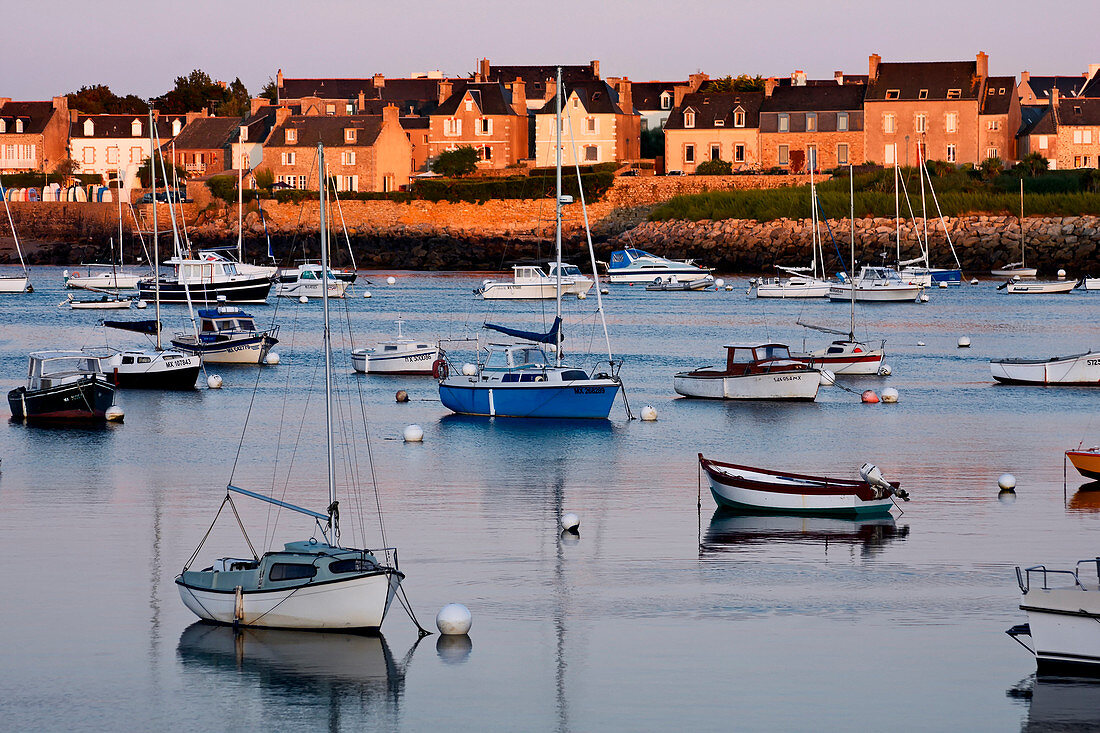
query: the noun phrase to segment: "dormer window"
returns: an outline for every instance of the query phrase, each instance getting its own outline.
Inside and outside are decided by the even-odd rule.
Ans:
[[[473,111],[473,99],[467,98],[464,102],[465,110],[468,112]]]
[[[1080,115],[1083,109],[1079,106],[1075,105],[1074,108],[1074,113],[1078,115]]]
[[[947,89],[946,99],[957,99],[961,98],[961,89]]]
[[[1003,95],[1006,93],[1006,89],[1004,88],[999,88],[998,93],[999,95]]]
[[[739,128],[745,126],[745,112],[741,109],[737,109],[734,113],[733,118],[734,126]]]
[[[356,142],[357,136],[357,130],[354,128],[346,128],[344,131],[344,141],[350,143]]]
[[[663,110],[670,110],[672,106],[673,97],[670,93],[666,91],[660,95],[660,108]]]
[[[16,119],[15,124],[15,133],[22,133],[24,130],[23,119]]]
[[[290,128],[285,129],[285,144],[297,144],[297,133],[296,129]]]
[[[704,97],[703,103],[706,104],[710,104],[710,98],[708,97]]]
[[[6,134],[7,130],[6,120],[0,118],[0,134]]]
[[[784,133],[789,131],[789,115],[785,113],[778,114],[778,132]]]
[[[918,95],[918,99],[923,100],[928,98],[928,90],[926,89],[920,89]]]
[[[717,127],[724,127],[724,119],[719,118],[714,120],[714,126]]]
[[[995,88],[991,87],[990,87],[988,91],[988,94],[991,96],[995,94],[996,92]]]
[[[695,112],[691,110],[684,111],[684,128],[695,128],[695,121],[696,117]]]
[[[94,124],[92,119],[86,119],[83,126],[83,133],[85,137],[92,137],[94,134]]]
[[[131,137],[142,137],[142,122],[138,119],[134,119],[131,123]],[[178,131],[174,127],[173,132],[173,136],[177,135]]]
[[[885,99],[890,100],[896,100],[900,98],[900,90],[896,89],[888,89],[885,95]]]

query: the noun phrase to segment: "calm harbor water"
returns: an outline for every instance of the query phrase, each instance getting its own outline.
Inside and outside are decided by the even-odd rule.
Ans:
[[[611,333],[632,408],[656,406],[657,423],[628,422],[620,401],[606,423],[487,420],[447,415],[430,378],[355,376],[340,358],[341,384],[364,392],[387,541],[398,546],[409,599],[427,628],[445,602],[464,602],[475,615],[469,644],[432,635],[419,643],[409,618],[395,605],[379,638],[228,630],[194,625],[172,582],[209,525],[229,479],[247,411],[252,411],[234,482],[261,491],[286,488],[286,499],[318,509],[325,504],[324,452],[314,424],[324,411],[318,386],[319,302],[246,307],[263,323],[278,315],[282,364],[268,369],[219,367],[226,388],[179,394],[121,392],[126,423],[99,429],[43,428],[0,422],[0,534],[6,541],[0,633],[0,727],[12,730],[132,728],[398,730],[730,730],[1014,730],[1100,723],[1100,685],[1032,678],[1034,660],[1002,632],[1020,622],[1014,564],[1065,565],[1100,553],[1100,493],[1086,492],[1072,468],[1063,494],[1063,450],[1100,442],[1095,390],[1003,387],[991,383],[989,357],[1046,356],[1095,348],[1100,295],[1023,296],[998,293],[993,282],[931,292],[930,303],[859,307],[859,333],[885,339],[893,377],[844,381],[857,389],[893,386],[902,394],[897,405],[862,405],[853,393],[826,387],[812,404],[723,404],[674,398],[670,376],[679,369],[720,362],[723,342],[776,340],[816,346],[828,337],[796,327],[796,319],[847,329],[846,304],[762,301],[746,296],[743,277],[729,293],[660,293],[616,285],[605,299]],[[914,497],[892,520],[854,521],[720,515],[704,487],[700,510],[695,455],[700,451],[719,459],[849,477],[870,460]],[[369,273],[335,318],[350,322],[357,347],[391,334],[402,316],[406,333],[434,337],[473,335],[485,319],[534,329],[553,320],[553,304],[487,304],[471,294],[481,275],[451,274]],[[10,390],[24,378],[28,350],[103,344],[102,313],[62,310],[61,268],[36,268],[34,294],[0,299],[0,371]],[[257,546],[302,538],[310,526],[242,499],[238,506]],[[602,346],[592,297],[568,301],[567,346],[577,353]],[[352,509],[375,502],[369,486],[343,501],[345,541],[381,544],[373,510],[359,524]],[[222,516],[198,560],[248,552],[233,521]],[[564,510],[581,515],[580,539],[561,540],[556,521]],[[998,500],[996,477],[1007,470],[1019,480],[1015,502]],[[423,445],[402,444],[400,431],[412,422],[425,428]],[[186,308],[164,310],[168,331],[185,329]],[[363,459],[362,434],[341,439]],[[410,390],[410,404],[393,402],[398,388]],[[960,335],[971,336],[972,349],[955,348]],[[272,465],[293,466],[290,483]],[[113,345],[138,339],[116,332]]]

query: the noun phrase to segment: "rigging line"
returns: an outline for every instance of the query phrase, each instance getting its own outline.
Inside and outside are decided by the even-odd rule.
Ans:
[[[227,492],[226,497],[244,537],[253,556],[254,560],[258,561],[259,557],[248,535],[244,525],[241,519],[231,495]]]
[[[263,370],[263,365],[258,365],[256,369],[256,374],[253,388],[245,418],[245,419],[230,475],[229,483],[233,483],[235,473],[242,450],[249,421],[256,398],[260,381],[261,374]]]
[[[351,392],[348,388],[347,393],[349,401],[349,420],[352,424],[352,438],[349,442],[354,456],[355,482],[353,495],[356,503],[359,527],[364,546],[366,546],[366,532],[363,517],[363,502],[361,488],[361,475],[358,451],[355,445],[354,436],[355,432],[354,417],[354,412],[350,404]],[[350,308],[346,298],[343,304],[349,339],[352,347],[354,347],[354,340],[352,330]],[[357,386],[360,380],[354,375],[354,369],[351,375],[348,375],[347,379],[355,378]],[[341,340],[344,335],[341,331]]]
[[[192,554],[186,562],[183,569],[185,573],[196,558],[198,554],[216,523],[226,503],[230,498],[228,490],[213,520]]]
[[[272,467],[271,494],[275,493],[282,443],[282,438],[287,408],[291,393],[290,384],[291,377],[294,371],[292,368],[287,368],[286,375],[276,437],[275,455]],[[294,318],[292,322],[291,337],[289,344],[291,354],[294,354],[294,349],[297,333],[298,314],[301,310],[296,308],[294,312]],[[269,547],[269,531],[271,527],[271,514],[274,506],[268,503],[264,537],[264,546]]]
[[[404,587],[399,585],[397,594],[395,594],[400,603],[411,619],[418,630],[418,639],[431,635],[433,633],[423,628],[416,617],[411,604],[408,600]]]

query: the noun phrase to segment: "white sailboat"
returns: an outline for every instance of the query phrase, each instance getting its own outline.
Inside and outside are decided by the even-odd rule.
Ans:
[[[922,257],[904,264],[899,274],[904,281],[912,283],[919,283],[927,287],[940,283],[945,283],[950,286],[960,286],[962,281],[961,264],[956,253],[933,186],[930,174],[923,158],[923,145],[917,145],[918,167],[921,186],[921,199],[923,234]],[[930,241],[928,233],[925,188],[925,181],[931,195],[947,242],[955,261],[955,268],[939,268],[930,266]],[[923,266],[917,264],[923,259]]]
[[[1020,215],[1019,219],[1020,233],[1020,261],[1008,264],[1003,267],[991,270],[991,274],[996,277],[1001,277],[1025,279],[1032,279],[1037,277],[1037,268],[1030,268],[1026,267],[1023,198],[1023,178],[1020,182]]]
[[[65,270],[63,275],[66,288],[102,291],[137,290],[139,280],[149,276],[148,274],[133,272],[125,269],[123,254],[123,221],[122,198],[121,193],[117,196],[118,210],[118,253],[117,262],[115,256],[114,239],[110,239],[110,262],[106,264],[92,264],[84,265],[88,271],[86,275]],[[120,192],[123,178],[120,170],[116,172]]]
[[[371,550],[346,547],[340,543],[339,505],[336,489],[333,377],[328,288],[322,290],[323,329],[322,334],[325,380],[325,426],[327,462],[328,507],[324,514],[230,484],[222,503],[233,505],[233,494],[255,498],[311,518],[320,537],[286,543],[283,549],[245,558],[222,557],[203,570],[189,569],[201,548],[201,544],[175,581],[184,604],[202,620],[218,624],[248,627],[357,632],[378,631],[405,575],[397,568],[396,549]],[[321,251],[323,278],[328,279],[328,241],[325,185],[320,190]],[[318,162],[321,180],[326,180],[323,145],[318,144]]]
[[[0,199],[3,199],[9,223],[22,270],[22,275],[14,275],[0,274],[0,294],[33,292],[33,288],[30,283],[29,272],[26,266],[16,229],[8,201],[7,191],[0,182]]]
[[[762,278],[756,281],[756,298],[821,298],[829,295],[830,284],[824,274],[824,257],[820,231],[818,204],[813,171],[811,166],[810,177],[811,199],[812,241],[811,246],[812,260],[808,267],[775,266],[777,270],[786,273],[786,277]]]

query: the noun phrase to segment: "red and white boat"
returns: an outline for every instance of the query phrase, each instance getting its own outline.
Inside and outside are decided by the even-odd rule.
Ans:
[[[865,464],[860,469],[862,480],[840,479],[792,473],[716,461],[707,459],[701,453],[697,456],[701,467],[707,476],[712,495],[719,506],[745,511],[831,516],[851,516],[888,513],[895,497],[908,501],[908,493],[899,488],[899,482],[885,482],[875,465]]]
[[[803,353],[792,353],[791,358],[805,363],[812,367],[828,370],[836,375],[878,375],[884,358],[884,348],[875,349],[862,342],[847,340],[836,340],[825,348]]]
[[[727,351],[726,363],[723,369],[706,367],[676,374],[674,378],[674,388],[677,393],[689,397],[717,399],[751,399],[816,400],[822,377],[820,370],[792,358],[786,345],[770,343],[766,344],[731,344],[723,346]]]

